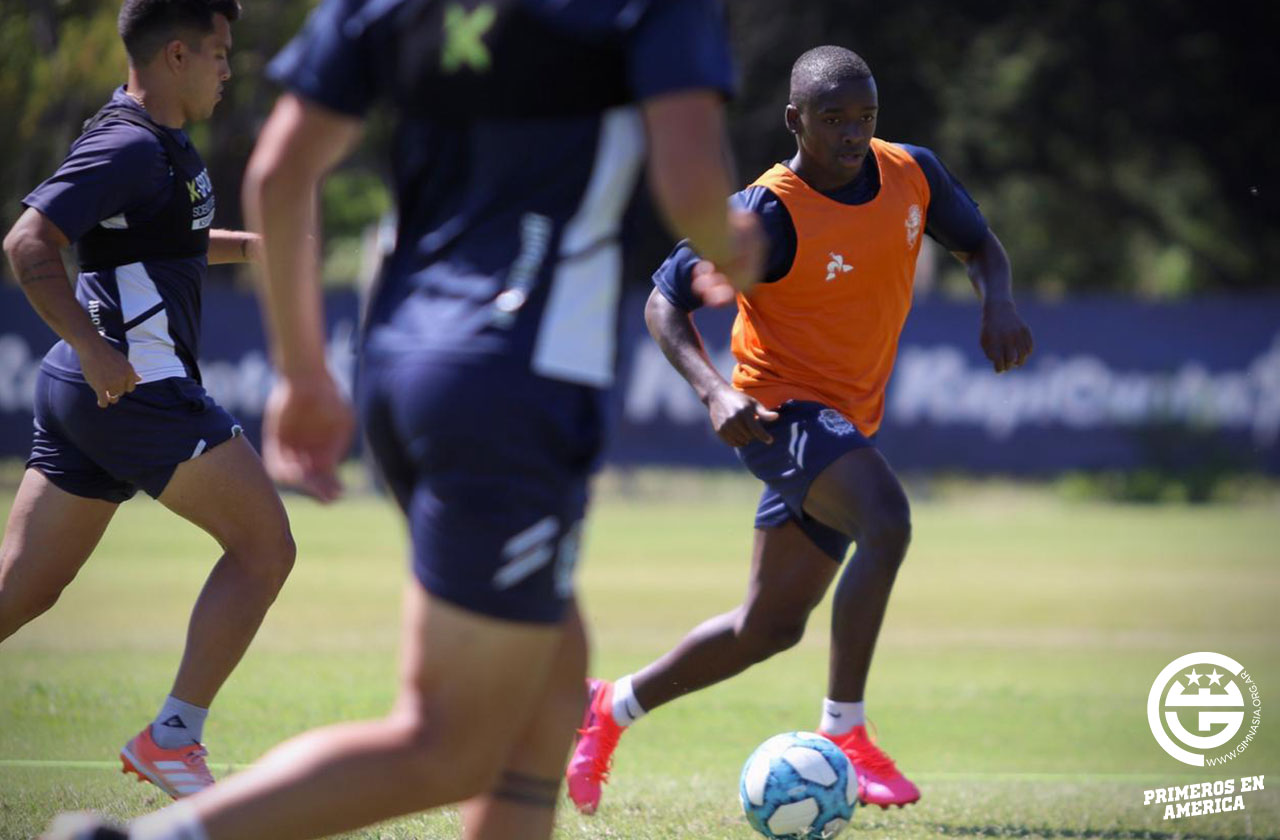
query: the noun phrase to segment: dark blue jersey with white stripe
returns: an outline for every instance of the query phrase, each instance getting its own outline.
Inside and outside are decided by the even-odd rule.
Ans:
[[[273,62],[270,73],[296,95],[343,114],[360,117],[378,100],[393,106],[398,120],[393,152],[399,235],[369,309],[366,345],[373,352],[399,349],[442,354],[508,354],[526,358],[534,374],[600,388],[612,382],[621,273],[620,221],[646,155],[643,127],[636,103],[662,94],[694,89],[731,90],[732,70],[722,11],[716,0],[507,0],[445,3],[434,0],[324,0],[301,35]]]
[[[199,379],[197,366],[202,284],[207,272],[207,234],[216,208],[211,181],[196,149],[184,132],[158,125],[121,87],[114,93],[106,108],[124,113],[124,118],[109,116],[94,123],[76,140],[58,170],[22,201],[42,213],[74,243],[85,245],[75,295],[103,336],[127,357],[143,383],[177,376]],[[46,356],[42,367],[54,377],[83,382],[79,361],[71,346],[58,341]]]

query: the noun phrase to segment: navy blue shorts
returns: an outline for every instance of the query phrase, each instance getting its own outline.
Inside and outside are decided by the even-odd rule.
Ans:
[[[778,408],[779,420],[764,425],[774,438],[772,444],[755,441],[734,450],[748,469],[766,485],[758,505],[755,521],[756,528],[776,527],[794,520],[819,548],[838,562],[843,560],[852,541],[850,537],[813,519],[803,512],[803,504],[811,484],[824,469],[847,452],[875,445],[863,435],[839,412],[820,403],[805,401],[789,401]]]
[[[528,360],[489,356],[393,355],[365,356],[358,385],[361,414],[368,441],[383,477],[409,521],[414,574],[429,593],[471,611],[505,620],[545,623],[559,622],[573,594],[573,575],[589,480],[601,449],[603,401],[599,390],[539,377],[528,371]]]
[[[110,407],[98,408],[95,394],[86,383],[59,379],[42,368],[36,378],[33,445],[27,466],[43,473],[54,485],[71,494],[119,503],[130,499],[140,487],[152,497],[160,497],[178,465],[242,433],[235,418],[216,404],[197,381],[187,378],[169,378],[141,384]]]

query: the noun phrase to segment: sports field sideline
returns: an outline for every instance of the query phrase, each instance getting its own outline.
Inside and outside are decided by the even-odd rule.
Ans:
[[[895,594],[872,674],[867,706],[886,747],[923,789],[922,803],[902,811],[860,810],[847,834],[884,837],[1229,838],[1280,837],[1280,729],[1270,705],[1280,694],[1280,507],[1274,498],[1228,506],[1135,506],[1064,501],[1050,490],[993,484],[947,493],[914,492],[915,540]],[[101,547],[55,609],[0,647],[0,838],[29,838],[58,810],[92,807],[123,818],[163,804],[156,790],[121,777],[113,757],[167,692],[190,605],[217,551],[212,541],[147,499],[123,506]],[[295,571],[250,653],[215,705],[206,733],[214,773],[252,760],[276,741],[313,725],[385,712],[394,686],[399,589],[404,579],[402,528],[383,500],[359,494],[333,508],[288,500],[300,553]],[[695,477],[653,473],[629,481],[607,476],[590,526],[579,587],[593,631],[595,672],[611,677],[646,663],[711,612],[732,608],[743,592],[756,487],[742,475]],[[561,838],[751,838],[737,803],[738,772],[754,745],[773,733],[815,726],[825,683],[825,609],[800,646],[733,681],[659,710],[624,738],[600,814],[590,819],[562,810]],[[1146,727],[1146,697],[1156,673],[1180,654],[1206,650],[1232,655],[1256,677],[1263,701],[1262,727],[1246,752],[1223,767],[1198,773],[1162,753]],[[1164,821],[1161,808],[1142,806],[1145,788],[1264,773],[1268,789],[1245,795],[1245,811]],[[456,816],[444,813],[394,822],[357,837],[457,837]],[[13,490],[4,489],[0,506],[7,514]]]

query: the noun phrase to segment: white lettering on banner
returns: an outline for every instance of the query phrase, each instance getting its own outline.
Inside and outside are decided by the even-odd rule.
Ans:
[[[25,340],[15,335],[1,335],[0,340],[0,412],[31,412],[35,391],[35,382],[41,360],[33,355]]]
[[[1249,432],[1256,446],[1269,447],[1280,441],[1280,338],[1278,334],[1268,349],[1240,368],[1212,372],[1194,361],[1166,371],[1120,370],[1090,354],[1043,358],[1010,375],[999,377],[952,345],[904,345],[889,394],[886,426],[906,427],[924,422],[944,427],[980,427],[993,438],[1006,438],[1022,428],[1055,425],[1080,430],[1129,427],[1158,422]],[[645,338],[635,350],[623,400],[625,419],[634,424],[662,421],[684,425],[706,424],[706,410],[653,342]],[[251,418],[260,415],[272,382],[272,373],[262,349],[254,349],[233,360],[202,361],[201,366],[207,390],[228,410]],[[0,334],[0,412],[30,412],[40,358],[21,335]],[[326,348],[330,367],[347,393],[351,390],[354,324],[349,319],[335,325]],[[717,368],[727,375],[734,363],[726,347],[712,354]]]
[[[275,376],[261,350],[254,349],[235,360],[201,361],[200,366],[205,389],[228,411],[248,417],[260,416]],[[31,412],[41,357],[34,354],[22,336],[0,334],[0,412]],[[339,321],[332,329],[326,349],[328,365],[343,392],[351,394],[354,371],[353,334],[356,326],[350,321]]]
[[[1170,372],[1118,371],[1095,356],[1082,354],[1065,358],[1049,357],[1008,377],[995,377],[982,365],[970,363],[964,354],[953,346],[904,347],[889,395],[887,424],[905,426],[925,421],[942,426],[966,425],[983,427],[992,438],[1006,438],[1021,427],[1057,424],[1080,430],[1154,423],[1175,423],[1206,428],[1248,430],[1257,446],[1271,446],[1280,438],[1280,338],[1277,334],[1270,348],[1242,369],[1213,372],[1192,361]]]
[[[252,350],[236,360],[203,361],[200,366],[204,387],[224,409],[236,415],[260,415],[274,380],[274,373],[261,350]]]
[[[1095,356],[1048,357],[1009,376],[995,377],[983,363],[971,362],[958,347],[904,345],[890,389],[886,425],[903,427],[925,422],[940,426],[978,426],[994,438],[1006,438],[1022,427],[1056,425],[1083,430],[1165,423],[1250,431],[1257,446],[1273,446],[1280,437],[1280,338],[1278,334],[1269,349],[1242,369],[1211,372],[1197,362],[1188,362],[1172,371],[1119,371]],[[636,424],[661,419],[683,425],[705,422],[706,410],[652,342],[645,341],[636,349],[624,403],[625,418]],[[727,348],[713,356],[717,368],[726,373],[733,366]]]
[[[274,373],[262,351],[255,349],[234,360],[201,361],[200,366],[205,388],[223,407],[233,414],[255,417],[262,414],[268,394],[274,382]],[[327,363],[341,390],[348,395],[352,394],[354,370],[354,350],[353,337],[356,326],[350,321],[343,320],[336,323],[331,330],[326,348]]]
[[[636,348],[625,393],[624,416],[632,423],[643,424],[659,418],[682,425],[690,425],[707,421],[707,411],[679,374],[672,368],[656,344],[645,337]],[[711,357],[718,370],[727,377],[735,364],[731,352],[726,348]]]

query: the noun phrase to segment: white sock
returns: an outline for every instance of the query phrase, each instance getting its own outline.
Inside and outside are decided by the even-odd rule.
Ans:
[[[208,840],[208,835],[191,805],[181,800],[159,811],[148,814],[129,823],[128,830],[130,840]]]
[[[644,716],[646,712],[636,698],[633,691],[631,675],[627,675],[614,682],[611,714],[618,725],[625,728]]]
[[[822,715],[819,730],[824,733],[832,735],[845,735],[857,726],[866,724],[864,701],[854,702],[839,702],[824,698]]]
[[[151,735],[159,747],[166,749],[174,749],[201,742],[203,737],[203,727],[209,710],[185,702],[170,695],[165,701],[151,726]]]

